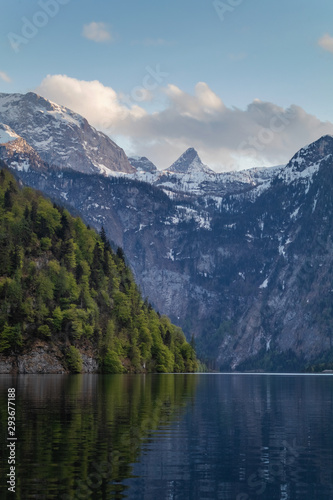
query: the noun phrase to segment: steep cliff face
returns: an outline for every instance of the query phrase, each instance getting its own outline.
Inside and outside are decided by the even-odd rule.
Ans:
[[[253,231],[254,244],[259,254],[271,253],[271,261],[262,272],[262,282],[257,289],[252,281],[252,294],[236,327],[233,339],[226,337],[221,344],[218,360],[236,367],[251,356],[257,356],[258,360],[281,353],[293,353],[305,363],[318,358],[328,359],[332,354],[333,298],[333,246],[332,239],[333,205],[333,138],[327,135],[305,149],[300,150],[281,173],[276,178],[270,191],[266,192],[251,208],[250,217],[255,221],[255,212],[259,213],[263,231]],[[252,280],[245,274],[245,280]]]

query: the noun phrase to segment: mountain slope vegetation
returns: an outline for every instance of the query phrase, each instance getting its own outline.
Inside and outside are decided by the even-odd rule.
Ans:
[[[173,325],[168,318],[155,312],[147,300],[143,300],[130,270],[125,263],[124,254],[120,248],[114,253],[102,227],[100,235],[84,224],[80,218],[71,216],[67,210],[57,204],[53,204],[32,188],[20,187],[13,176],[1,161],[0,180],[0,353],[7,356],[27,352],[37,338],[56,345],[64,355],[69,371],[80,372],[82,368],[81,345],[87,347],[99,363],[100,370],[109,373],[136,372],[189,372],[197,370],[198,364],[193,347],[187,342],[181,329]]]

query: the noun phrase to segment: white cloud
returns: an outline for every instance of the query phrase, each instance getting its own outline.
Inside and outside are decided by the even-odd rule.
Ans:
[[[4,81],[5,82],[9,83],[11,82],[11,78],[8,75],[8,74],[2,71],[0,71],[0,79]]]
[[[106,24],[102,22],[91,22],[90,24],[84,25],[82,35],[86,38],[95,42],[100,43],[112,41],[112,37],[110,32],[110,28]]]
[[[98,81],[83,81],[63,75],[48,75],[41,83],[36,92],[45,97],[57,103],[65,106],[83,115],[94,126],[100,129],[112,129],[120,123],[124,122],[128,118],[134,122],[145,114],[145,111],[137,105],[134,105],[130,108],[122,105],[117,94],[111,87],[107,87]]]
[[[91,124],[107,133],[130,154],[140,154],[148,157],[160,168],[166,168],[189,147],[195,147],[205,163],[217,170],[231,170],[254,166],[275,165],[287,162],[298,149],[326,134],[333,134],[333,123],[323,122],[296,105],[292,105],[286,109],[269,102],[262,102],[257,98],[243,110],[236,108],[227,108],[219,96],[215,94],[205,82],[199,82],[195,87],[194,95],[185,92],[176,86],[169,84],[163,91],[167,99],[164,109],[149,113],[137,104],[128,101],[126,106],[121,95],[97,81],[89,82],[77,80],[64,75],[56,75],[46,77],[36,91],[47,98],[64,105],[85,116]]]
[[[324,34],[318,41],[318,45],[327,51],[333,53],[333,37],[328,34]]]

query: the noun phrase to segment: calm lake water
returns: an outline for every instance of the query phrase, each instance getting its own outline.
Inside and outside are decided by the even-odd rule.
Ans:
[[[138,375],[16,376],[0,375],[1,471],[0,499],[133,499],[162,500],[166,499],[235,500],[333,500],[333,375],[272,375],[202,374],[196,375]],[[7,440],[7,390],[10,386],[16,388],[16,494],[7,492],[6,475],[9,471]]]

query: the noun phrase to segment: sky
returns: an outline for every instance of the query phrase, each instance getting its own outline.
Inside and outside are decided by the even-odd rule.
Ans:
[[[2,0],[0,24],[0,92],[11,93],[36,92],[85,116],[92,125],[107,134],[130,155],[146,156],[160,168],[167,168],[189,147],[195,147],[205,164],[218,171],[238,170],[255,166],[268,166],[286,163],[298,149],[325,134],[333,134],[333,2],[329,0],[279,0],[170,0],[166,2],[126,0],[122,1],[105,0]]]

